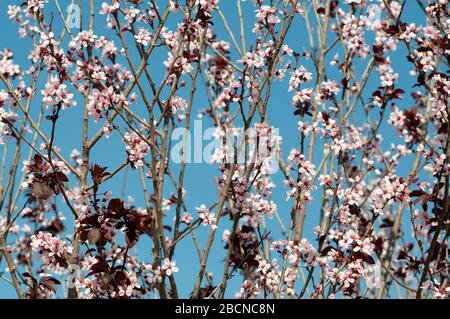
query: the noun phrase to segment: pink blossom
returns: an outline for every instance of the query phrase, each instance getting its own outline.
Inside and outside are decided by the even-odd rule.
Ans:
[[[176,267],[176,263],[174,260],[172,261],[167,258],[165,258],[164,261],[162,268],[163,273],[167,276],[172,276],[172,274],[177,272],[180,270],[178,269],[180,268]]]

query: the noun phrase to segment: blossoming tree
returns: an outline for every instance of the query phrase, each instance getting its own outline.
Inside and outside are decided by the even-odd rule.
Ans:
[[[12,287],[18,298],[311,298],[446,298],[450,297],[449,253],[450,217],[449,208],[450,138],[449,105],[450,21],[448,0],[150,0],[73,1],[54,0],[6,1],[0,7],[10,17],[8,33],[15,23],[28,59],[17,59],[11,43],[1,42],[0,63],[0,140],[1,148],[0,195],[0,290]],[[214,135],[220,142],[209,160],[217,169],[210,185],[185,183],[192,168],[188,156],[192,144],[185,137],[180,144],[181,162],[175,165],[170,157],[175,146],[171,134],[182,127],[188,136],[195,116],[215,129]],[[274,133],[277,127],[272,121],[273,108],[295,122],[289,144]],[[95,160],[105,140],[111,140],[109,152],[124,159],[120,165]],[[128,175],[135,178],[139,195],[112,191],[112,184],[121,184]],[[188,261],[181,262],[181,246],[188,241],[195,248]],[[77,144],[72,146],[61,131],[69,129],[78,133]],[[227,135],[243,128],[246,137],[229,142]],[[203,198],[204,189],[215,187],[217,196]],[[212,272],[212,250],[220,259]],[[196,196],[196,203],[187,202],[187,193]],[[280,95],[289,96],[290,103],[280,103]],[[188,291],[179,288],[192,281]],[[73,10],[67,14],[68,3]]]

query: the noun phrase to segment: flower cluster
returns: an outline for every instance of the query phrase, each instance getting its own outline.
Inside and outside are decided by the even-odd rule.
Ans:
[[[343,43],[351,54],[355,54],[362,58],[366,58],[370,51],[368,46],[365,42],[363,28],[367,26],[366,21],[359,19],[353,15],[346,15],[341,21],[342,26],[341,27],[342,29],[341,34]]]
[[[312,199],[311,191],[314,190],[314,180],[316,173],[315,169],[315,165],[305,159],[305,156],[296,149],[292,149],[288,157],[289,166],[290,170],[296,171],[298,175],[297,181],[295,183],[290,180],[285,181],[285,185],[286,184],[293,188],[287,192],[287,197],[289,198],[300,195],[303,201],[311,201]]]
[[[259,298],[384,298],[394,296],[409,298],[449,298],[448,224],[450,164],[449,159],[450,25],[448,0],[424,1],[414,5],[414,1],[319,0],[303,1],[237,1],[236,19],[230,19],[233,2],[214,0],[166,1],[162,7],[155,1],[101,1],[95,7],[71,5],[68,19],[63,21],[65,11],[46,0],[27,0],[19,5],[0,4],[18,31],[23,47],[10,40],[3,44],[24,52],[0,48],[0,121],[1,167],[0,232],[7,245],[1,248],[11,274],[2,284],[13,284],[19,297],[36,298],[185,298],[184,292],[192,290],[192,298]],[[104,149],[118,147],[127,153],[119,164]],[[209,168],[191,166],[191,157],[212,164]],[[194,279],[193,289],[180,289],[188,275]],[[213,183],[214,198],[207,200],[208,181]],[[183,143],[174,144],[178,130],[183,129]],[[174,154],[183,146],[181,163],[176,164]],[[220,265],[224,276],[209,272]],[[201,127],[194,121],[195,113],[202,122]],[[178,269],[188,262],[188,272]]]
[[[143,161],[149,150],[149,146],[147,142],[139,135],[135,132],[126,132],[123,138],[125,145],[126,150],[130,164],[134,167],[140,167],[144,166],[144,161]]]
[[[0,58],[0,73],[3,77],[7,78],[11,77],[13,78],[20,75],[21,71],[19,65],[13,63],[13,56],[12,52],[6,49],[0,52],[0,53],[1,60]]]
[[[45,89],[41,91],[43,97],[42,101],[47,105],[47,107],[58,105],[63,109],[65,109],[68,107],[76,105],[76,101],[73,100],[73,94],[69,92],[65,84],[61,83],[59,79],[55,77],[51,77],[45,86]]]
[[[73,247],[64,240],[49,233],[40,232],[37,234],[31,236],[31,241],[30,245],[35,252],[39,253],[41,259],[44,265],[50,270],[56,272],[64,271],[67,265],[68,259],[73,251]]]
[[[62,190],[65,182],[68,182],[68,176],[70,174],[70,170],[63,161],[53,160],[51,164],[47,158],[39,155],[35,155],[32,161],[24,160],[22,170],[26,175],[26,179],[22,182],[21,187],[25,190],[30,189],[33,197],[37,199],[49,199],[52,195],[57,194]]]
[[[2,146],[5,142],[5,137],[9,136],[11,134],[11,130],[9,126],[10,125],[18,120],[18,118],[17,114],[11,111],[6,111],[1,105],[0,107],[0,143]],[[1,91],[0,94],[0,101],[4,100],[2,101],[4,102],[0,102],[0,105],[6,101],[6,95],[3,99],[2,95],[4,96]]]
[[[210,213],[207,207],[203,204],[199,206],[201,207],[196,207],[196,209],[199,215],[200,220],[202,221],[203,225],[210,225],[211,229],[215,230],[216,228],[217,230],[217,221],[214,215],[214,213]]]

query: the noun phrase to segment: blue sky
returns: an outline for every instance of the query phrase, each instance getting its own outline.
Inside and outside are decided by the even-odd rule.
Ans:
[[[268,108],[268,117],[271,125],[278,128],[283,139],[283,152],[286,157],[290,149],[299,145],[299,136],[297,126],[298,118],[292,117],[293,109],[290,100],[292,95],[287,93],[287,80],[281,83],[275,82]],[[186,202],[188,208],[194,216],[196,207],[203,203],[208,206],[215,202],[217,190],[212,180],[218,173],[216,166],[205,164],[188,164],[184,187],[188,190]],[[7,48],[13,51],[16,63],[25,66],[29,65],[27,58],[31,46],[30,39],[18,40],[17,26],[9,20],[6,13],[8,4],[19,4],[23,1],[3,0],[0,4],[0,49]],[[55,144],[62,149],[62,154],[68,157],[73,148],[80,149],[82,114],[81,109],[82,101],[78,99],[78,105],[63,112],[57,125],[58,133]],[[185,239],[178,245],[175,258],[180,271],[176,276],[181,296],[188,297],[191,291],[199,268],[198,257],[191,239]],[[113,133],[110,139],[102,139],[92,152],[92,162],[113,169],[119,165],[127,158],[119,134]],[[137,172],[129,168],[125,177],[125,170],[104,186],[103,190],[109,189],[113,191],[113,196],[119,196],[125,182],[125,196],[133,196],[136,206],[144,206],[143,196]],[[221,235],[225,227],[230,227],[230,222],[224,219],[220,224],[207,267],[207,271],[215,273],[214,284],[221,281],[223,269],[223,260],[226,254],[221,241]],[[390,55],[396,72],[400,73],[399,85],[406,90],[405,99],[400,103],[411,103],[408,92],[414,83],[414,79],[408,75],[411,66],[405,61],[406,53],[400,45],[396,54]],[[273,200],[277,203],[279,212],[287,226],[292,202],[286,202],[286,189],[282,183],[283,177],[281,172],[273,177],[277,186],[273,193]],[[286,42],[295,50],[301,52],[303,48],[309,48],[305,27],[297,17],[288,35]],[[318,224],[320,216],[318,209],[320,194],[316,193],[314,202],[309,206],[305,227],[305,236],[314,242],[313,229]],[[234,1],[221,0],[221,7],[229,23],[234,31],[238,32],[238,21]],[[156,81],[161,80],[166,71],[161,62],[166,58],[166,52],[153,56],[149,63],[149,68]],[[251,32],[254,21],[254,8],[251,1],[245,1],[243,7],[246,24],[247,43],[251,44],[254,37]],[[204,87],[200,85],[194,98],[193,113],[208,106]],[[380,131],[384,138],[383,147],[387,150],[391,142],[398,142],[393,129],[383,125]],[[151,243],[146,237],[138,246],[142,258],[147,261],[151,261]],[[219,17],[215,15],[213,28],[221,39],[230,40]],[[106,20],[106,16],[97,16],[95,32],[99,35],[110,35],[110,31],[101,26]],[[0,281],[0,297],[14,297],[14,291],[6,282]],[[360,104],[351,119],[359,125],[367,120]],[[271,239],[279,239],[281,235],[275,219],[268,221],[268,229],[272,229]],[[241,281],[233,279],[229,281],[227,297],[231,297],[238,291]],[[209,228],[201,226],[197,232],[201,247],[204,246]],[[35,115],[40,111],[39,92],[32,105],[31,113]],[[322,156],[322,144],[317,142],[315,152],[315,164],[319,162]],[[374,72],[368,82],[368,88],[376,89],[379,80]],[[327,64],[328,75],[339,83],[339,78],[335,68]],[[404,13],[407,21],[415,21],[414,7]],[[97,131],[101,124],[91,121],[90,130],[91,134]],[[174,28],[174,21],[181,18],[179,13],[169,21],[169,28]],[[55,30],[60,30],[59,17],[55,14]],[[368,59],[360,62],[359,73],[364,69]],[[68,219],[70,226],[72,217],[69,212],[62,208]],[[71,1],[60,0],[61,7],[65,8]],[[179,165],[173,164],[173,174],[177,176]],[[311,62],[303,63],[310,71],[314,71]],[[211,127],[211,123],[204,119],[203,128]],[[168,182],[166,198],[173,189]],[[167,217],[168,221],[172,219],[174,212],[172,209]],[[135,107],[138,114],[140,106],[139,101]],[[363,96],[363,100],[368,100],[371,96]],[[163,8],[165,1],[158,1]],[[47,10],[52,9],[53,5],[49,4]],[[330,59],[335,54],[329,54]],[[115,40],[118,47],[120,42]],[[4,269],[4,262],[0,267]],[[97,1],[99,6],[102,1]]]

